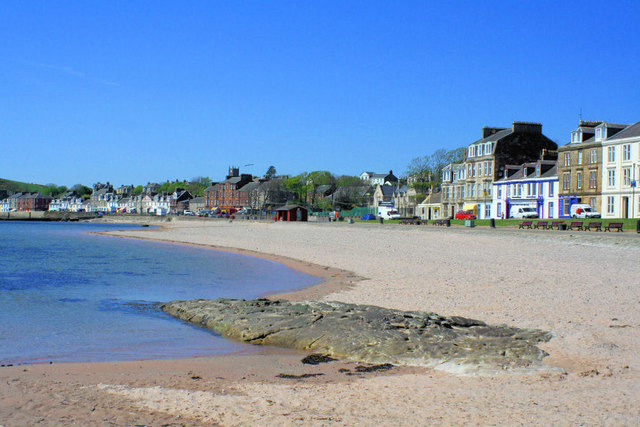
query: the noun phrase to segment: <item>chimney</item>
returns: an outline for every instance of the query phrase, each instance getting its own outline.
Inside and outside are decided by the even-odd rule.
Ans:
[[[526,122],[521,122],[513,121],[512,128],[514,133],[521,133],[542,134],[541,130],[542,126],[540,123]]]

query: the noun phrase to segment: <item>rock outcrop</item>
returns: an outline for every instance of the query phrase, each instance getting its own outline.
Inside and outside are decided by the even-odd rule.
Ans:
[[[328,302],[294,302],[261,299],[249,300],[218,299],[214,300],[175,301],[161,306],[164,311],[187,322],[207,328],[225,337],[249,343],[275,346],[312,351],[349,360],[371,363],[384,363],[441,367],[448,370],[461,371],[474,371],[519,368],[536,369],[546,354],[535,345],[552,339],[551,333],[539,330],[527,330],[504,326],[491,326],[481,321],[454,316],[448,317],[426,312],[406,312],[373,306]]]

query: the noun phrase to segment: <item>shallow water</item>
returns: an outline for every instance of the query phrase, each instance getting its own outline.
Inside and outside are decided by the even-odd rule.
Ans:
[[[0,364],[33,363],[55,361],[110,361],[189,357],[247,351],[250,346],[221,338],[207,331],[187,325],[163,313],[159,308],[162,302],[178,299],[232,297],[237,298],[253,298],[280,290],[297,289],[318,283],[319,279],[298,272],[275,262],[242,255],[185,246],[91,235],[85,232],[130,228],[137,226],[75,223],[0,222]]]

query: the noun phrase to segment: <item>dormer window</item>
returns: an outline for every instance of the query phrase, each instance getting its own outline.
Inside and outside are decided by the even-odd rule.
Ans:
[[[602,128],[596,128],[595,137],[596,140],[601,140],[602,138]]]
[[[541,170],[541,166],[540,165],[536,165],[536,176],[539,177],[540,175]]]
[[[527,167],[523,168],[523,177],[525,177],[526,179],[527,175],[527,168],[525,168]]]

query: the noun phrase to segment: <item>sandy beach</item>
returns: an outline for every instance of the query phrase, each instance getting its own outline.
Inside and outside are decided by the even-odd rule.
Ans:
[[[248,354],[182,360],[13,366],[0,368],[0,426],[47,425],[321,425],[524,425],[640,425],[640,262],[640,236],[633,232],[609,233],[389,225],[332,223],[274,223],[191,219],[161,223],[162,227],[114,232],[114,236],[156,240],[209,247],[268,258],[324,279],[323,283],[304,290],[272,296],[296,300],[312,299],[376,305],[395,309],[429,311],[478,319],[491,323],[553,331],[554,338],[541,347],[550,354],[545,360],[545,369],[532,373],[494,372],[483,375],[469,375],[423,367],[399,367],[383,372],[356,373],[357,364],[339,361],[315,366],[300,363],[305,353],[267,348]],[[313,374],[305,378],[283,378],[280,374],[298,375]]]

